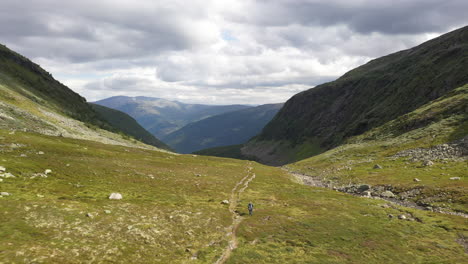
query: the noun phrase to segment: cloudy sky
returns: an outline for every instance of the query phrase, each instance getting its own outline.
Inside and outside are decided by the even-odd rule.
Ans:
[[[54,77],[91,101],[118,95],[159,97],[193,103],[220,104],[242,103],[247,104],[259,104],[285,101],[296,93],[333,79],[373,58],[411,47],[444,33],[468,24],[468,1],[463,0],[228,0],[40,0],[1,0],[0,19],[0,42],[31,59],[52,73]]]

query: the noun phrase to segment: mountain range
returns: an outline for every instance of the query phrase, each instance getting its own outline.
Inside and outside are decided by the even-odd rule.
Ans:
[[[259,133],[264,126],[272,119],[282,106],[282,104],[267,104],[217,115],[203,119],[199,121],[188,124],[182,128],[163,137],[162,140],[177,151],[181,153],[189,153],[207,148],[218,147],[236,144],[241,144],[246,142],[251,138]]]
[[[145,97],[142,96],[138,97],[117,96],[99,100],[94,103],[124,112],[136,119],[139,124],[156,137],[160,139],[190,123],[212,116],[228,112],[252,107],[247,105],[212,105],[188,104],[159,98]]]

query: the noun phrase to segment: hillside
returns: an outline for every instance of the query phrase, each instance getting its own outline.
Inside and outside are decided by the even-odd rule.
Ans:
[[[7,129],[13,132],[19,130],[57,136],[97,141],[106,143],[147,148],[151,147],[131,139],[122,131],[111,125],[88,104],[85,99],[57,81],[48,73],[39,66],[26,58],[0,45],[0,129]]]
[[[54,79],[52,75],[30,60],[0,44],[0,83],[24,97],[28,99],[53,109],[75,119],[110,130],[113,130],[104,120],[100,119],[97,115],[87,103],[85,99],[78,94],[74,92],[64,85]]]
[[[145,97],[137,97],[115,96],[95,102],[97,104],[121,111],[126,113],[132,117],[143,127],[158,138],[162,139],[166,135],[179,129],[190,123],[212,116],[232,111],[248,108],[251,106],[239,105],[212,105],[186,104],[175,101],[171,101],[159,98]]]
[[[244,143],[251,138],[260,132],[263,127],[272,119],[282,106],[282,104],[268,104],[230,112],[214,116],[191,123],[180,129],[162,138],[166,143],[180,153],[189,153],[208,148],[224,146]]]
[[[347,73],[335,81],[323,84],[293,96],[259,135],[242,148],[242,153],[247,156],[254,156],[263,162],[269,164],[283,164],[309,157],[341,144],[348,138],[361,134],[400,116],[410,112],[458,87],[468,83],[468,75],[465,71],[468,67],[468,27],[464,27],[424,43],[416,47],[376,59]]]
[[[0,173],[0,213],[3,217],[0,227],[0,258],[5,263],[41,262],[52,263],[114,262],[121,263],[216,263],[284,263],[398,263],[466,263],[463,245],[468,233],[466,218],[398,206],[387,201],[357,197],[326,189],[305,186],[295,182],[292,177],[280,169],[245,161],[188,155],[175,155],[158,151],[108,145],[96,142],[48,136],[32,133],[17,132],[13,134],[0,129],[0,166],[4,167]],[[255,205],[254,215],[249,217],[245,206],[251,200]],[[120,200],[108,200],[110,193],[119,193],[124,197]],[[223,204],[222,200],[229,200],[229,205]],[[396,218],[404,215],[406,220]]]
[[[137,123],[135,119],[124,113],[123,112],[106,107],[94,104],[90,104],[94,110],[98,113],[101,118],[105,120],[114,127],[118,129],[128,135],[133,137],[138,140],[142,142],[162,149],[171,150],[170,147],[165,144],[156,138]]]

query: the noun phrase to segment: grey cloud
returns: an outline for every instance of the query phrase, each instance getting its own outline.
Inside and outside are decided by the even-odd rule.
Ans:
[[[354,31],[362,33],[380,32],[386,34],[410,34],[430,32],[442,32],[454,27],[461,26],[468,23],[466,12],[468,8],[468,2],[464,0],[417,0],[377,1],[373,0],[355,1],[339,1],[335,0],[323,1],[293,0],[270,1],[262,0],[254,3],[253,13],[248,16],[241,16],[237,14],[231,14],[231,18],[239,22],[255,24],[265,26],[283,26],[293,24],[324,26],[346,25]]]

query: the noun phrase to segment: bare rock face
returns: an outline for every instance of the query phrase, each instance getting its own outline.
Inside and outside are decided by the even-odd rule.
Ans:
[[[124,197],[119,193],[111,193],[109,197],[109,199],[114,200],[120,200]]]

